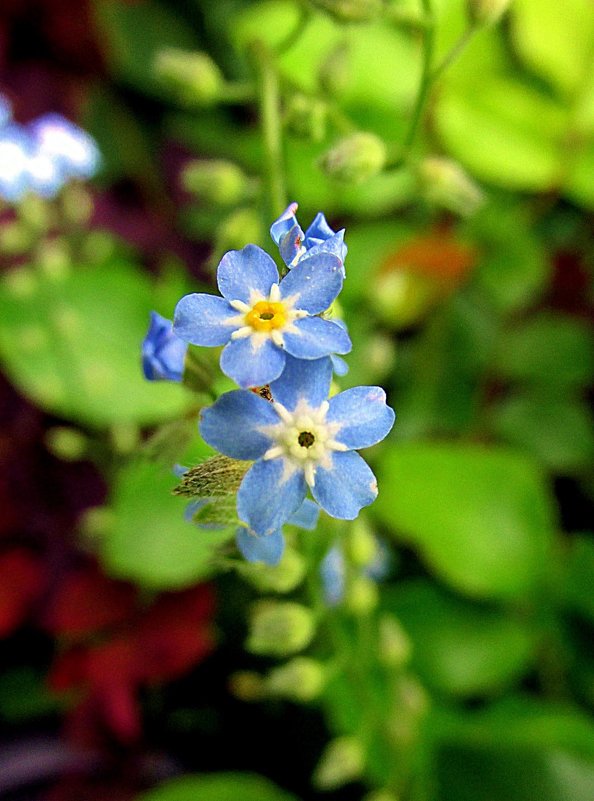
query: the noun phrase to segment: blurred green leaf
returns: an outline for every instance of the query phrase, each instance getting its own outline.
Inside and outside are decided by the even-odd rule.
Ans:
[[[234,535],[236,529],[202,530],[184,519],[185,501],[171,493],[178,480],[169,469],[160,464],[146,461],[136,461],[124,467],[116,477],[111,496],[112,523],[102,545],[101,555],[104,564],[111,575],[130,580],[154,589],[169,589],[188,585],[211,574],[214,568],[213,557],[217,546],[230,540]]]
[[[575,538],[571,543],[566,566],[566,571],[563,586],[563,596],[564,602],[570,610],[581,614],[594,623],[594,540],[590,537],[582,535]]]
[[[130,264],[112,263],[95,268],[74,267],[65,275],[58,278],[47,278],[29,268],[21,268],[6,274],[0,285],[0,355],[7,373],[18,389],[47,411],[81,423],[100,427],[122,422],[150,424],[174,417],[186,410],[191,402],[190,394],[178,384],[147,382],[142,375],[140,357],[141,343],[148,327],[149,313],[154,306],[152,284],[147,276]]]
[[[563,4],[555,0],[514,0],[511,17],[513,40],[520,56],[532,70],[550,82],[560,91],[572,93],[594,68],[594,6],[590,0],[564,0]]]
[[[193,776],[189,775],[171,780],[139,796],[137,801],[199,801],[247,801],[296,801],[296,797],[283,790],[265,778],[254,774],[240,773],[222,773],[200,776]]]
[[[563,399],[552,396],[544,390],[537,394],[520,394],[512,396],[496,404],[489,412],[489,426],[497,436],[508,443],[524,450],[550,468],[560,473],[569,472],[589,466],[594,455],[594,436],[591,417],[586,403],[571,398]]]
[[[45,684],[45,675],[29,666],[8,671],[0,675],[0,718],[12,723],[21,722],[59,711],[62,707],[61,701],[49,692]]]
[[[565,133],[567,122],[567,111],[543,93],[517,80],[480,74],[475,81],[459,87],[453,85],[445,86],[435,110],[435,121],[438,134],[449,153],[480,179],[515,190],[539,191],[555,187],[561,168],[560,142]]]
[[[533,464],[513,451],[462,444],[428,443],[402,443],[384,451],[377,465],[380,493],[373,509],[390,532],[417,549],[430,568],[457,590],[478,597],[505,598],[530,593],[540,582],[546,567],[554,522],[551,501],[542,477]]]
[[[594,342],[588,326],[579,320],[556,314],[543,312],[508,331],[501,336],[496,349],[494,368],[501,377],[543,386],[550,392],[563,388],[585,385],[589,383],[594,372]]]
[[[117,0],[94,0],[95,19],[99,34],[102,38],[108,67],[114,76],[136,89],[161,98],[167,98],[168,92],[161,86],[154,73],[153,66],[157,52],[167,47],[176,47],[189,50],[198,49],[198,40],[191,27],[184,22],[182,16],[155,0],[145,0],[133,3],[122,3]]]
[[[407,582],[388,589],[383,594],[387,607],[394,612],[411,638],[413,645],[412,664],[425,684],[437,691],[463,696],[494,693],[518,679],[530,665],[534,653],[535,639],[527,624],[513,618],[503,609],[477,605],[445,593],[425,580]]]

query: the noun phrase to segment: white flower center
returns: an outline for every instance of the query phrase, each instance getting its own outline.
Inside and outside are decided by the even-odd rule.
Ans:
[[[291,471],[298,469],[303,470],[306,481],[310,487],[314,487],[316,469],[320,465],[326,469],[330,469],[333,451],[347,451],[348,447],[334,438],[342,426],[342,423],[326,421],[329,404],[326,400],[317,408],[311,408],[305,399],[301,399],[293,412],[289,411],[280,403],[276,401],[272,404],[280,419],[279,423],[263,427],[262,431],[276,443],[264,454],[263,459],[283,458]]]
[[[225,323],[239,326],[231,335],[232,340],[250,337],[255,348],[260,347],[268,338],[279,347],[284,347],[284,332],[297,333],[298,329],[294,325],[294,321],[307,316],[309,312],[295,308],[297,295],[281,299],[279,285],[274,283],[267,298],[260,293],[252,290],[248,304],[238,299],[229,301],[230,305],[241,314],[228,318]]]

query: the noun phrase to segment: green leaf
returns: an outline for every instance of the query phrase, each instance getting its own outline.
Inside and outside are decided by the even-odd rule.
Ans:
[[[17,388],[43,409],[68,419],[92,426],[102,427],[123,422],[147,425],[179,415],[188,408],[192,398],[179,384],[147,382],[141,373],[140,346],[148,327],[149,313],[153,307],[153,289],[149,278],[133,266],[122,263],[112,263],[95,268],[73,267],[65,277],[49,279],[29,268],[20,268],[6,274],[0,285],[0,358],[9,377]]]
[[[506,598],[530,593],[542,580],[552,536],[553,516],[551,501],[541,475],[532,463],[513,451],[462,444],[403,443],[383,452],[377,466],[380,494],[373,508],[391,533],[417,549],[432,570],[457,590],[478,597]]]
[[[122,3],[117,0],[95,0],[94,5],[96,22],[99,34],[104,42],[107,64],[113,75],[135,88],[157,97],[168,98],[168,91],[161,86],[155,75],[153,68],[156,55],[162,48],[173,47],[192,50],[198,48],[197,38],[191,28],[184,23],[181,16],[155,0],[143,0],[137,3]]]
[[[551,469],[561,473],[571,472],[589,465],[594,455],[594,437],[591,417],[586,403],[568,398],[553,397],[544,390],[537,394],[518,394],[499,402],[489,413],[489,424],[492,431],[503,440],[525,451]]]
[[[172,780],[139,796],[137,801],[199,801],[247,801],[297,801],[296,797],[286,792],[265,778],[254,774],[240,773],[222,773],[199,776],[195,775],[190,775]]]
[[[386,606],[396,615],[411,638],[413,645],[412,664],[425,684],[436,691],[461,696],[494,693],[518,679],[529,666],[534,653],[535,637],[526,624],[513,618],[502,609],[477,605],[445,593],[425,580],[408,582],[386,590],[384,595]]]
[[[496,350],[494,369],[503,377],[542,386],[550,392],[563,388],[575,387],[588,384],[594,373],[594,341],[586,324],[578,320],[552,313],[542,313],[532,317],[525,323],[510,330],[501,337]]]
[[[560,142],[566,131],[567,114],[564,108],[541,92],[514,79],[481,75],[474,81],[459,87],[453,85],[445,87],[435,110],[435,119],[437,131],[449,153],[479,178],[495,185],[516,190],[536,191],[549,189],[555,186],[561,172]]]
[[[565,0],[561,3],[556,0],[514,0],[511,19],[513,41],[520,56],[529,67],[559,90],[569,93],[573,92],[594,68],[594,51],[592,45],[594,38],[594,7],[590,0]]]
[[[102,560],[111,575],[131,580],[154,589],[168,589],[188,585],[211,574],[215,567],[213,560],[217,547],[234,537],[235,529],[213,530],[202,530],[184,519],[185,501],[173,495],[172,491],[178,480],[169,470],[161,465],[146,461],[138,461],[125,466],[116,477],[111,498],[112,523],[103,543],[101,552]]]
[[[46,686],[44,674],[29,667],[23,667],[18,669],[11,670],[0,675],[0,718],[11,723],[18,723],[60,711],[62,705],[61,701],[49,692]]]
[[[572,611],[580,613],[594,623],[594,540],[584,535],[576,537],[572,543],[570,552],[568,556],[563,587],[563,597],[565,605]]]

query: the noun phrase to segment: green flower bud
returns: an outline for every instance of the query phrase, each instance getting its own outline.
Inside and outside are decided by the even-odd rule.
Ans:
[[[386,147],[383,141],[374,134],[367,132],[358,132],[344,138],[322,156],[318,165],[327,176],[346,183],[359,184],[365,182],[379,173],[385,165],[387,156]]]
[[[250,702],[262,700],[266,696],[264,679],[258,673],[251,671],[238,671],[231,676],[229,686],[230,691],[234,696],[240,700]]]
[[[79,226],[85,225],[89,220],[93,212],[93,199],[91,194],[86,188],[79,184],[74,183],[70,183],[62,190],[61,199],[62,212],[66,221],[72,224]]]
[[[251,208],[239,208],[233,212],[220,223],[215,235],[215,257],[217,264],[221,255],[231,249],[240,249],[249,243],[261,241],[262,237],[262,226],[260,218],[255,210]]]
[[[36,264],[46,277],[53,281],[60,281],[66,278],[69,274],[71,266],[71,257],[69,243],[65,238],[60,237],[50,240],[44,240],[37,249],[36,258]]]
[[[485,26],[495,24],[504,14],[511,4],[512,0],[467,0],[467,10],[468,16],[472,24],[476,26]]]
[[[173,494],[191,498],[220,497],[236,493],[247,470],[252,462],[236,460],[220,454],[208,459],[204,462],[191,468],[182,476],[179,485],[173,489]]]
[[[350,49],[348,44],[343,42],[333,49],[322,63],[318,75],[320,87],[324,92],[333,97],[341,97],[349,85],[351,77],[351,71],[349,68],[349,63]]]
[[[288,130],[295,136],[315,142],[321,142],[326,137],[327,106],[325,102],[317,98],[311,97],[302,93],[296,92],[289,97],[285,109],[284,122]]]
[[[418,167],[418,176],[421,193],[430,204],[447,209],[463,216],[472,215],[484,202],[484,194],[475,182],[465,171],[460,164],[445,157],[431,156],[423,160]]]
[[[260,655],[281,657],[290,655],[304,649],[311,641],[315,632],[315,622],[311,610],[299,604],[292,602],[280,602],[264,600],[254,604],[251,615],[249,635],[246,644],[246,649],[251,652]]]
[[[334,790],[360,777],[364,768],[365,757],[361,743],[356,738],[344,736],[332,740],[327,746],[315,770],[312,780],[315,787],[321,790]]]
[[[372,791],[364,796],[363,801],[400,801],[399,797],[389,790],[383,789]]]
[[[384,614],[379,622],[379,643],[378,658],[384,665],[394,668],[400,668],[405,666],[409,662],[412,649],[412,644],[408,636],[396,618],[388,614]]]
[[[404,328],[421,320],[433,306],[439,294],[439,288],[436,282],[427,277],[405,269],[394,269],[377,276],[374,286],[374,290],[370,297],[370,301],[377,315],[385,324],[397,329]]]
[[[29,191],[18,204],[18,213],[19,219],[36,231],[41,232],[48,231],[51,227],[54,221],[54,211],[48,201]]]
[[[346,591],[344,600],[345,606],[352,614],[360,616],[368,615],[373,609],[377,607],[379,599],[379,592],[375,581],[362,575],[354,577],[348,586]]]
[[[235,205],[243,200],[246,195],[248,186],[248,179],[239,166],[231,162],[222,160],[210,161],[196,161],[187,164],[181,174],[181,182],[184,189],[196,195],[203,201],[220,205]]]
[[[157,55],[154,66],[158,77],[174,94],[177,100],[185,106],[208,106],[216,102],[220,95],[224,82],[221,72],[215,63],[206,53],[189,51],[173,48],[168,48],[163,50]]]
[[[371,528],[367,521],[362,518],[358,518],[353,523],[349,529],[344,544],[347,557],[354,567],[364,567],[371,563],[375,557],[377,552],[377,546],[375,537]]]
[[[306,570],[306,564],[302,556],[291,548],[287,548],[279,564],[274,567],[263,564],[257,564],[241,563],[240,572],[249,582],[261,592],[274,592],[282,594],[293,591],[303,580]]]
[[[88,442],[86,436],[77,429],[65,426],[57,426],[47,430],[44,438],[45,444],[49,451],[63,461],[77,461],[82,459],[86,455]]]
[[[383,8],[382,0],[309,0],[312,6],[326,12],[340,22],[365,22],[373,19],[379,15]]]
[[[0,227],[0,255],[9,257],[18,256],[24,254],[33,247],[34,239],[29,228],[18,221],[14,221],[3,223]]]
[[[320,694],[323,688],[325,680],[325,669],[318,661],[305,657],[297,657],[270,671],[266,679],[266,689],[270,695],[282,697],[292,701],[305,703],[317,698]]]

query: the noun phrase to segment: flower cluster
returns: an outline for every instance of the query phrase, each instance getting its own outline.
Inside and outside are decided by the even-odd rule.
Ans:
[[[295,217],[297,203],[292,203],[271,228],[271,235],[287,268],[282,278],[273,259],[255,244],[226,254],[218,265],[217,280],[220,296],[193,293],[182,298],[176,306],[172,330],[165,319],[158,327],[155,316],[142,350],[147,378],[176,378],[183,368],[183,344],[171,361],[173,342],[203,346],[223,346],[219,366],[241,388],[223,394],[214,404],[202,411],[199,428],[204,440],[222,454],[235,460],[252,462],[237,491],[238,547],[248,560],[277,563],[283,548],[282,525],[289,522],[308,528],[315,524],[318,506],[335,518],[353,520],[378,494],[374,474],[356,451],[381,441],[390,430],[396,417],[380,387],[357,387],[329,397],[333,372],[345,373],[336,355],[350,352],[351,343],[345,324],[328,319],[325,314],[340,292],[345,278],[344,230],[335,234],[320,212],[304,234]]]
[[[0,95],[0,198],[10,203],[19,202],[29,191],[47,199],[53,197],[72,179],[88,179],[96,173],[100,162],[100,155],[96,143],[90,135],[57,113],[48,113],[25,125],[17,124],[12,117],[12,108],[6,98]]]

